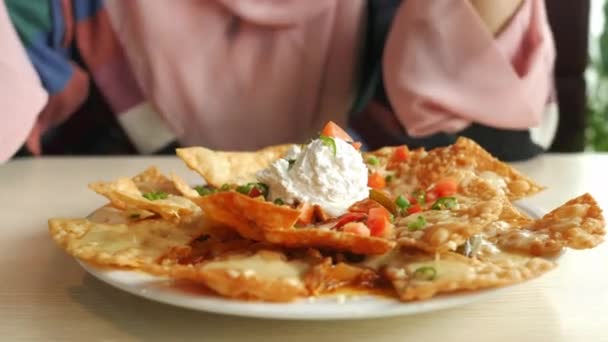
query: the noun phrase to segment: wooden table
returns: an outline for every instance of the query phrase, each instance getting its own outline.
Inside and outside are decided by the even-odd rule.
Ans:
[[[34,340],[47,341],[199,340],[296,341],[318,342],[325,341],[505,341],[608,341],[608,243],[589,251],[569,251],[561,260],[560,267],[539,279],[503,292],[489,299],[458,308],[426,314],[385,319],[333,322],[278,321],[240,318],[201,313],[160,304],[127,294],[98,281],[86,273],[74,260],[55,245],[47,232],[46,220],[50,217],[67,216],[81,217],[105,202],[102,198],[87,189],[87,182],[135,174],[153,163],[165,171],[173,171],[197,179],[175,158],[94,158],[22,159],[0,166],[0,219],[2,235],[0,254],[0,341]],[[516,166],[550,188],[530,200],[533,204],[545,208],[553,208],[568,199],[587,191],[591,192],[604,208],[608,208],[608,187],[605,182],[608,172],[608,155],[581,154],[577,155],[547,155]]]

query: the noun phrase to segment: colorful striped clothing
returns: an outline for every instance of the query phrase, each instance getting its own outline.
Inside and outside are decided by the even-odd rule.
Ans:
[[[526,0],[506,28],[495,38],[486,30],[468,0],[441,1],[409,0],[328,0],[308,2],[297,0],[212,0],[148,1],[138,0],[6,0],[0,4],[0,43],[8,48],[0,63],[10,67],[0,70],[0,77],[13,80],[13,87],[0,88],[0,106],[11,109],[0,115],[5,128],[0,128],[0,161],[9,157],[25,139],[27,149],[34,154],[71,153],[154,153],[182,145],[200,145],[225,149],[252,149],[271,144],[306,140],[329,119],[344,125],[349,121],[370,146],[401,143],[430,146],[448,143],[457,135],[472,135],[506,159],[524,158],[542,151],[531,139],[529,127],[545,126],[544,109],[551,92],[554,51],[542,0]],[[506,140],[526,141],[530,149],[516,156],[504,151],[503,142],[490,139],[500,131]],[[4,15],[10,17],[10,27],[1,19]]]

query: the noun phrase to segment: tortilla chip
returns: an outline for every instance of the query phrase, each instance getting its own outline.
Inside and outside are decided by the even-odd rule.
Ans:
[[[381,254],[391,249],[395,243],[385,239],[374,237],[364,237],[349,233],[317,228],[293,228],[301,212],[285,206],[279,206],[263,200],[257,199],[232,191],[227,191],[193,199],[212,220],[222,223],[238,231],[243,237],[259,241],[263,241],[289,248],[311,247],[328,248],[362,254]]]
[[[158,168],[154,166],[147,169],[141,173],[132,178],[132,179],[136,186],[142,193],[146,193],[151,192],[160,191],[175,195],[180,194],[176,188],[171,180],[162,174]]]
[[[564,247],[579,249],[592,248],[602,243],[605,232],[605,223],[601,210],[591,195],[585,194],[568,202],[529,225],[516,229],[512,229],[502,232],[498,232],[495,237],[490,237],[500,248],[510,251],[541,256],[558,254]]]
[[[270,243],[290,248],[302,248],[306,247],[319,248],[326,248],[331,250],[346,251],[357,254],[370,255],[383,254],[389,251],[395,246],[395,242],[383,238],[367,236],[362,236],[350,233],[316,228],[294,228],[296,229],[278,230],[270,230],[265,232],[264,239]]]
[[[84,219],[50,219],[49,224],[49,230],[54,240],[71,255],[85,261],[99,265],[133,267],[140,267],[146,264],[152,264],[172,249],[179,246],[186,246],[195,238],[205,232],[205,225],[200,222],[186,225],[177,225],[169,221],[152,219],[125,224],[103,224]]]
[[[88,186],[96,192],[108,198],[113,205],[119,208],[124,209],[134,208],[146,210],[156,213],[166,219],[178,219],[184,217],[192,216],[200,213],[200,208],[187,198],[182,197],[169,194],[166,199],[150,200],[144,197],[142,192],[139,190],[134,181],[128,178],[121,178],[112,182],[98,182],[92,183]]]
[[[458,203],[456,208],[440,210],[429,210],[396,219],[395,226],[396,238],[400,246],[413,247],[432,253],[454,250],[473,235],[479,233],[489,224],[497,219],[501,212],[505,199],[499,195],[496,189],[486,181],[472,174],[465,177],[461,174],[458,179],[460,180],[458,193],[454,196]],[[422,216],[426,224],[420,229],[411,229],[410,225],[415,223]]]
[[[428,152],[428,155],[421,160],[416,167],[416,172],[418,179],[422,184],[429,185],[436,181],[452,170],[472,170],[478,175],[490,180],[503,190],[510,200],[515,200],[530,196],[544,189],[532,180],[509,165],[498,160],[473,141],[467,138],[459,137],[455,144],[445,147],[434,149]]]
[[[466,290],[475,290],[508,285],[518,283],[539,276],[555,267],[555,264],[542,258],[508,257],[490,262],[472,259],[455,253],[447,253],[435,256],[412,251],[402,253],[399,258],[392,260],[385,270],[386,275],[391,281],[401,300],[407,301],[428,299],[440,293],[452,292]]]
[[[205,196],[201,196],[191,199],[202,208],[206,215],[213,220],[224,224],[236,230],[243,237],[259,241],[265,241],[264,233],[268,231],[286,229],[292,229],[300,214],[300,212],[285,206],[278,206],[272,203],[252,198],[248,196],[232,191],[227,191]]]
[[[269,147],[253,152],[237,152],[215,151],[201,147],[180,148],[176,150],[177,155],[185,162],[188,167],[201,175],[209,185],[219,187],[224,184],[242,184],[250,182],[256,182],[256,173],[261,170],[266,168],[274,161],[284,156],[293,145],[278,145]]]
[[[191,198],[200,196],[198,192],[187,184],[182,178],[173,173],[171,173],[171,180],[173,184],[173,185],[179,193],[185,197]]]
[[[287,260],[284,254],[275,251],[261,250],[254,254],[240,253],[231,254],[218,259],[192,265],[172,265],[152,266],[147,269],[151,272],[160,275],[166,275],[174,279],[195,281],[204,285],[223,296],[232,298],[278,302],[284,302],[291,301],[299,297],[309,295],[303,279],[312,265],[301,260]]]

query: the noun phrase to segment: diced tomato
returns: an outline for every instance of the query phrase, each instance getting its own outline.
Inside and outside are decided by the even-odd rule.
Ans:
[[[359,142],[354,142],[352,137],[343,129],[335,123],[333,121],[329,121],[324,127],[322,131],[321,130],[321,135],[336,138],[338,138],[350,143],[356,150],[360,150],[363,144]]]
[[[386,181],[384,177],[377,172],[375,172],[368,176],[368,186],[374,189],[382,189],[386,187]]]
[[[432,191],[436,194],[437,198],[452,196],[457,192],[458,188],[458,184],[456,180],[452,178],[444,178],[437,181]]]
[[[409,156],[409,149],[407,146],[403,145],[396,148],[392,157],[392,162],[399,163],[403,162],[407,160]]]
[[[372,236],[384,236],[388,234],[390,229],[392,225],[390,221],[390,213],[386,209],[382,207],[383,208],[374,208],[370,209],[368,216],[367,222],[367,226],[369,229]]]
[[[420,204],[414,204],[408,208],[408,214],[412,214],[417,213],[422,211]]]
[[[342,231],[348,233],[354,234],[362,236],[370,236],[371,234],[370,229],[364,224],[360,222],[350,222],[343,226]]]
[[[314,206],[310,204],[306,203],[302,203],[298,208],[299,211],[300,209],[300,215],[299,215],[297,223],[302,225],[306,225],[311,224],[314,216]]]
[[[366,213],[360,212],[352,212],[345,214],[338,218],[338,220],[336,224],[337,229],[338,228],[352,222],[363,220],[367,216]]]
[[[324,127],[322,131],[321,130],[321,135],[331,137],[338,138],[344,140],[348,142],[352,142],[353,140],[348,133],[335,123],[333,121],[329,121]]]
[[[248,195],[251,197],[255,197],[254,198],[262,195],[263,193],[256,187],[252,187]]]

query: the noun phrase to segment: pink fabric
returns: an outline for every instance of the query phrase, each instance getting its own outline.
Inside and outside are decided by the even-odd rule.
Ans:
[[[26,53],[12,25],[5,6],[4,1],[0,1],[0,45],[3,49],[0,58],[0,162],[10,158],[22,145],[33,127],[37,117],[47,101],[47,96],[40,83],[38,76],[28,60]]]
[[[169,17],[166,2],[112,0],[107,2],[108,12],[145,95],[158,110],[182,143],[188,145],[201,145],[225,149],[251,149],[270,144],[304,140],[319,130],[325,121],[332,119],[344,124],[357,85],[358,55],[363,45],[365,0],[283,1],[224,0],[218,1],[183,0],[171,2]]]
[[[385,52],[383,73],[388,97],[398,117],[412,136],[422,136],[443,131],[450,133],[463,129],[473,121],[500,128],[521,129],[536,126],[540,123],[543,111],[552,87],[552,70],[555,57],[555,52],[545,13],[544,0],[527,0],[505,32],[496,40],[485,27],[468,1],[464,0],[439,1],[409,0],[400,8],[388,38]]]
[[[137,82],[145,99],[151,102],[183,144],[226,149],[250,149],[272,144],[305,140],[316,132],[328,119],[344,124],[357,87],[360,55],[365,35],[365,0],[218,0],[214,1],[184,0],[177,1],[109,0],[107,4],[110,19],[124,48]],[[386,90],[398,118],[412,135],[424,135],[442,131],[451,132],[465,127],[473,121],[501,128],[527,128],[538,124],[551,86],[554,51],[542,0],[528,0],[499,37],[495,38],[487,31],[467,0],[406,0],[399,10],[388,38],[383,65]],[[0,1],[0,46],[4,47],[0,60],[0,138],[0,161],[7,159],[23,142],[47,99],[8,19],[4,5]]]

